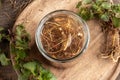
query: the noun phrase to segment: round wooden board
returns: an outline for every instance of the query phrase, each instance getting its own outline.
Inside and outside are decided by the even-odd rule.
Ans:
[[[54,73],[57,78],[57,80],[111,80],[115,80],[115,79],[119,72],[118,73],[119,68],[116,72],[115,70],[118,65],[110,60],[106,59],[102,59],[99,57],[98,56],[100,53],[101,48],[104,43],[104,36],[102,32],[101,31],[99,24],[95,21],[92,21],[94,20],[88,22],[89,27],[90,31],[90,34],[91,38],[90,43],[86,51],[80,56],[79,61],[77,64],[71,67],[65,68],[56,68],[48,64],[48,61],[42,56],[41,55],[38,50],[35,44],[35,32],[41,19],[47,14],[52,11],[58,10],[61,9],[69,10],[77,12],[75,11],[77,11],[75,7],[76,7],[76,4],[81,0],[34,0],[30,5],[25,8],[25,9],[18,18],[16,22],[14,27],[19,24],[23,24],[25,27],[27,31],[30,35],[32,39],[30,44],[32,48],[31,49],[30,55],[31,57],[29,58],[34,59],[32,58],[39,60],[45,67],[49,69]],[[115,73],[114,77],[112,77],[114,73]]]

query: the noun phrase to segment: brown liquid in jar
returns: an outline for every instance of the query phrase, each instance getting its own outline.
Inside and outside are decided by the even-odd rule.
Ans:
[[[64,14],[61,14],[57,15],[53,17],[46,21],[43,27],[41,35],[41,39],[42,45],[47,54],[48,55],[52,57],[53,58],[62,60],[64,59],[68,59],[73,57],[79,54],[83,46],[84,40],[84,34],[82,28],[82,24],[77,20],[71,16],[69,15]]]

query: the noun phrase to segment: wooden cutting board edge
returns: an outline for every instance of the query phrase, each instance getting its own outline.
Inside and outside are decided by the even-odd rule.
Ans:
[[[118,75],[120,72],[120,63],[118,62],[114,68],[115,69],[111,75],[109,79],[111,80],[115,80]],[[27,6],[19,16],[15,23],[14,27],[15,29],[15,26],[19,24],[20,23],[22,22],[18,20],[20,19],[19,18],[24,15],[24,11],[29,10],[27,9],[31,7],[30,6],[35,2],[35,0]],[[14,30],[14,29],[13,28],[13,30]]]

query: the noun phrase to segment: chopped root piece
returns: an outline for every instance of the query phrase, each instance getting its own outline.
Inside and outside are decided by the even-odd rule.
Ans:
[[[120,33],[119,35],[120,30],[116,29],[111,29],[113,30],[109,30],[107,35],[106,46],[106,50],[105,50],[103,55],[102,53],[102,58],[110,58],[115,62],[117,62],[119,60],[120,56]]]

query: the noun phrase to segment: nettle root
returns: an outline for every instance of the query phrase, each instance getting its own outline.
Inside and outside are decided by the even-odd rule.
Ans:
[[[104,53],[103,55],[102,53],[102,58],[110,58],[115,62],[117,62],[119,60],[120,56],[120,30],[118,29],[114,29],[116,28],[112,29],[111,29],[107,31],[107,36],[106,43],[106,47]]]

